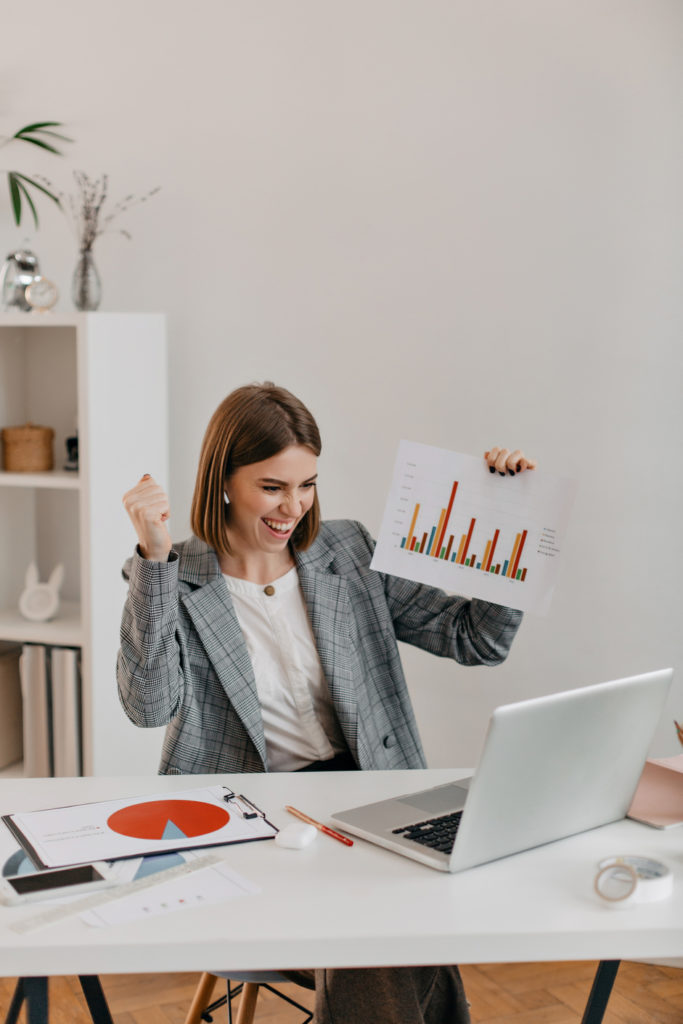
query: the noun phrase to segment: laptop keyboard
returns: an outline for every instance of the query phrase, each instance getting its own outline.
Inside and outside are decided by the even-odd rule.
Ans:
[[[462,816],[462,811],[452,813],[394,829],[391,834],[401,835],[405,838],[441,852],[451,853]]]

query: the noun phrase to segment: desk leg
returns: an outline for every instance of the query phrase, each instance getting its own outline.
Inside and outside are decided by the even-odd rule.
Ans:
[[[16,1024],[24,999],[23,979],[18,978],[7,1015],[5,1019],[5,1024]]]
[[[48,979],[44,977],[19,978],[4,1024],[16,1024],[22,1005],[26,1001],[27,1012],[26,1016],[27,1024],[48,1024]]]
[[[94,1024],[113,1024],[112,1017],[98,976],[79,976],[79,980]]]
[[[618,970],[620,961],[615,959],[614,961],[601,961],[598,966],[589,998],[584,1013],[581,1024],[601,1024]]]

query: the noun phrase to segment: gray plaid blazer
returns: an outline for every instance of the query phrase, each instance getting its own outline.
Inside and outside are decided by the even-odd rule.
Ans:
[[[481,601],[449,596],[440,590],[369,570],[374,543],[362,524],[349,521],[325,522],[310,549],[296,553],[298,573],[321,662],[341,728],[353,756],[361,769],[421,768],[426,764],[399,656],[397,639],[467,665],[495,665],[505,659],[522,617],[521,612]],[[120,698],[128,717],[140,727],[167,726],[159,772],[169,774],[268,771],[266,746],[256,685],[247,649],[215,552],[195,537],[176,545],[166,564],[144,560],[137,552],[123,567],[130,588],[123,613],[117,675]]]

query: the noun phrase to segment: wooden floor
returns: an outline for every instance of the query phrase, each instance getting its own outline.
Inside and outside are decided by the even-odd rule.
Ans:
[[[595,971],[596,963],[584,963],[476,965],[462,968],[474,1024],[579,1024]],[[683,1024],[683,969],[624,963],[620,967],[605,1018],[605,1024]],[[102,976],[102,981],[115,1024],[182,1024],[199,976],[195,974]],[[53,978],[50,983],[50,1024],[91,1024],[77,978]],[[255,1024],[298,1024],[302,1014],[265,991],[259,999]],[[0,1022],[4,1020],[14,987],[13,979],[0,979]],[[292,985],[282,988],[301,1003],[312,1006],[312,993]],[[215,1024],[228,1021],[225,1008],[215,1011]],[[363,1022],[344,1022],[348,1024],[367,1024]]]

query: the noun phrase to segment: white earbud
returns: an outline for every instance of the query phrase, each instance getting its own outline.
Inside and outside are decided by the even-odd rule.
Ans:
[[[228,496],[226,491],[224,489],[224,501],[226,505],[229,505],[230,504],[230,500]]]

